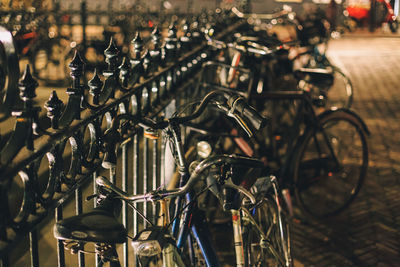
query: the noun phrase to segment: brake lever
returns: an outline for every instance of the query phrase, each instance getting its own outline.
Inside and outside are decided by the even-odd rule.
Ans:
[[[219,108],[224,111],[225,111],[228,116],[234,118],[235,120],[241,127],[246,133],[249,137],[251,137],[255,134],[253,132],[244,120],[234,111],[234,107],[231,108],[233,109],[230,109],[226,106],[218,102],[216,103],[218,107]]]
[[[235,119],[236,121],[242,128],[246,133],[249,136],[247,137],[252,137],[254,135],[252,131],[248,126],[244,120],[237,114],[232,112],[229,112],[228,115],[229,116]]]

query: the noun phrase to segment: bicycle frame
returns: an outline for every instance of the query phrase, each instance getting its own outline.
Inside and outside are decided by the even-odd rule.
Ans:
[[[179,218],[178,214],[184,202],[182,197],[177,197],[172,228],[172,233],[175,238],[177,238],[177,248],[182,249],[185,244],[185,242],[188,238],[190,228],[203,254],[205,260],[208,266],[220,266],[217,255],[213,247],[210,239],[210,235],[204,214],[195,209],[198,207],[191,202],[194,200],[193,192],[188,192],[185,197],[187,202],[192,204],[189,205],[186,210],[182,222]],[[183,151],[183,143],[180,137],[180,130],[178,125],[170,127],[175,143],[176,151],[178,155],[178,166],[180,174],[181,175],[179,185],[180,187],[186,184],[190,175],[188,170]],[[192,215],[196,213],[196,217]]]
[[[290,178],[291,176],[291,161],[293,156],[296,152],[296,148],[299,138],[300,128],[303,123],[308,127],[320,129],[319,122],[317,114],[316,114],[312,105],[311,100],[307,92],[301,91],[277,91],[273,92],[265,92],[262,94],[255,94],[249,95],[250,99],[258,98],[266,100],[299,100],[300,104],[296,111],[296,114],[292,124],[288,145],[286,151],[287,157],[281,168],[282,179],[283,179],[282,183],[285,187],[291,184]],[[321,129],[325,142],[336,165],[339,165],[337,158],[325,132]],[[272,120],[272,124],[274,124],[274,120]],[[271,139],[275,141],[275,138]],[[277,151],[273,152],[277,154]]]

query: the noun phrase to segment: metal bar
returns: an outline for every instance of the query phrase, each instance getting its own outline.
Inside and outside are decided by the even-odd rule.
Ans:
[[[152,172],[152,190],[156,190],[158,186],[157,180],[158,176],[158,139],[154,139],[153,142],[153,151]],[[154,204],[153,206],[152,213],[153,221],[156,225],[157,221],[157,208]]]
[[[126,192],[128,191],[128,153],[127,144],[122,145],[122,190]],[[128,209],[127,205],[125,201],[123,201],[122,204],[122,218],[123,224],[127,229],[128,225]],[[128,267],[128,260],[129,262],[128,253],[128,242],[124,242],[123,247],[124,267]]]
[[[133,194],[138,194],[138,187],[139,167],[139,134],[134,135],[133,148]],[[138,218],[137,214],[134,210],[133,213],[133,232],[135,236],[137,234],[139,229],[138,224]],[[137,203],[133,203],[134,207],[137,208]]]
[[[95,181],[98,175],[97,172],[94,172],[93,175],[93,194],[97,194],[97,188],[96,183]],[[96,255],[95,258],[95,267],[98,267],[99,265],[100,259],[99,255]],[[97,205],[97,197],[94,198],[94,202],[93,204],[95,209]]]
[[[93,194],[97,194],[97,186],[95,181],[96,181],[97,176],[97,172],[94,172],[93,175]],[[93,206],[94,204],[94,209],[97,205],[97,197],[95,197],[93,199],[94,201]]]
[[[5,255],[4,257],[0,259],[0,266],[3,267],[8,267],[9,265],[8,255]]]
[[[115,184],[116,180],[115,172],[115,170],[116,172],[115,167],[112,167],[109,172],[110,179],[111,183]]]
[[[203,212],[196,209],[193,213],[193,224],[191,228],[193,234],[199,245],[201,250],[203,253],[207,266],[220,266],[216,253],[214,249],[211,244],[212,244],[210,239],[211,235],[205,220],[204,216],[205,216]]]
[[[166,139],[165,141],[163,135],[161,138],[161,146],[160,150],[161,154],[160,157],[160,184],[162,187],[166,187],[165,167],[165,161],[166,143]]]
[[[302,91],[278,91],[274,92],[264,92],[260,94],[253,94],[249,97],[252,98],[262,98],[266,100],[273,99],[283,99],[287,100],[296,99],[304,99],[305,97],[305,93]]]
[[[82,32],[82,36],[83,54],[87,53],[86,52],[87,46],[86,34],[87,16],[87,8],[86,1],[84,0],[81,3],[81,20]]]
[[[32,267],[36,267],[39,266],[39,262],[38,245],[37,230],[35,229],[29,233],[30,245],[30,251],[31,265]]]
[[[374,32],[376,28],[376,0],[372,0],[370,1],[369,22],[369,30],[370,32]]]
[[[83,207],[82,206],[82,193],[81,188],[79,188],[75,190],[75,203],[76,215],[78,215],[82,214]],[[78,266],[80,267],[84,267],[85,265],[85,258],[83,253],[82,252],[78,252]]]
[[[148,157],[149,153],[149,142],[148,138],[144,137],[143,138],[144,143],[143,150],[143,192],[148,192],[148,186],[149,180],[148,182],[149,175],[148,177],[149,163]],[[148,215],[148,204],[149,203],[145,202],[143,204],[143,213],[146,218]],[[143,224],[144,228],[148,227],[147,226],[147,221],[145,220],[144,219]]]
[[[63,241],[61,240],[57,240],[57,247],[58,263],[58,267],[64,267],[65,265],[65,258]],[[57,222],[63,219],[63,211],[62,206],[60,206],[55,209],[55,221]]]

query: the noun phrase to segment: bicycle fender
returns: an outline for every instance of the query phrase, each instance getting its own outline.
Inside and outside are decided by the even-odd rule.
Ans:
[[[370,133],[370,132],[366,124],[362,118],[354,111],[350,109],[346,108],[340,108],[338,109],[333,109],[327,110],[323,112],[317,116],[317,119],[320,120],[326,116],[336,112],[343,112],[349,114],[357,119],[357,120],[359,124],[369,137]]]

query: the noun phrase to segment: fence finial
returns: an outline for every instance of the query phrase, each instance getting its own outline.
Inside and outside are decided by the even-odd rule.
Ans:
[[[18,84],[18,85],[20,92],[20,96],[23,101],[26,102],[33,99],[36,95],[36,89],[38,86],[38,82],[33,78],[31,74],[29,65],[26,65],[25,70]]]
[[[77,49],[75,52],[74,56],[72,60],[68,65],[71,71],[70,74],[73,79],[80,78],[82,75],[83,77],[84,67],[85,64],[81,57]]]
[[[117,47],[114,42],[113,38],[111,36],[110,40],[109,45],[104,51],[104,54],[106,58],[105,60],[108,65],[108,71],[104,72],[104,75],[109,76],[110,76],[115,73],[114,72],[116,69],[117,62],[117,58],[119,54],[119,51]]]
[[[126,87],[128,86],[129,76],[130,76],[131,66],[130,61],[126,58],[128,57],[124,57],[122,62],[120,66],[118,67],[120,71],[120,78],[123,86]]]
[[[96,105],[100,104],[99,103],[99,97],[103,86],[103,82],[101,80],[99,76],[96,67],[93,76],[91,80],[89,80],[88,85],[90,89],[89,92],[93,97],[93,103]]]
[[[47,117],[51,119],[51,124],[53,129],[58,129],[58,122],[61,115],[62,107],[63,107],[63,103],[58,97],[56,93],[56,91],[53,91],[50,96],[48,100],[46,101],[44,106],[47,110]]]
[[[134,38],[131,42],[133,46],[134,54],[135,59],[138,60],[140,59],[142,51],[143,51],[144,43],[141,37],[139,32],[137,32]]]

